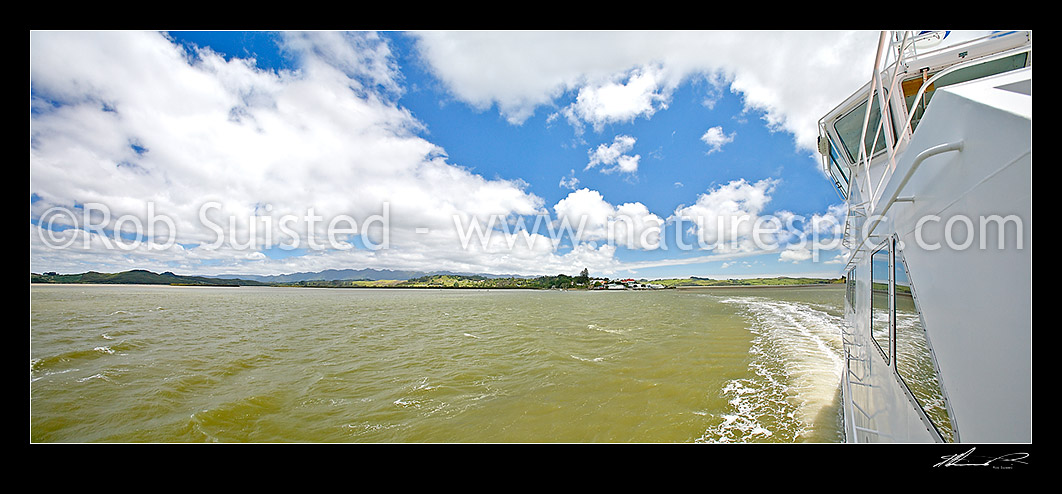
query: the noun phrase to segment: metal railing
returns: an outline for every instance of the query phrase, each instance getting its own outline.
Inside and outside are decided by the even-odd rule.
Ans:
[[[918,154],[896,188],[893,192],[880,213],[872,216],[872,222],[869,226],[865,226],[863,229],[867,234],[862,239],[852,253],[847,264],[851,265],[854,260],[856,260],[856,256],[871,237],[874,230],[881,221],[885,219],[885,214],[892,206],[895,202],[906,201],[912,201],[912,198],[906,198],[900,199],[899,195],[913,174],[924,161],[930,157],[948,152],[957,151],[961,152],[964,146],[964,141],[960,140],[955,142],[938,145],[927,149]],[[846,266],[847,270],[851,266]]]
[[[892,49],[887,54],[885,49],[888,33],[883,31],[880,36],[876,53],[870,91],[868,93],[862,128],[859,143],[858,165],[863,169],[863,177],[866,183],[866,191],[872,205],[875,194],[875,189],[869,171],[872,159],[876,152],[878,138],[883,135],[885,139],[885,148],[889,162],[889,170],[895,169],[895,152],[899,146],[892,132],[892,125],[885,125],[891,121],[889,100],[890,100],[901,72],[899,68],[903,60],[903,52],[902,47],[907,41],[908,32],[904,32],[896,62],[889,64]],[[870,117],[873,106],[873,100],[876,95],[878,99],[879,122],[874,130],[874,136],[868,151],[866,141]],[[889,92],[885,93],[882,81],[882,55],[886,56],[885,66],[894,66],[893,75],[890,82]],[[882,184],[887,173],[883,171],[878,187]],[[900,135],[907,134],[906,129]]]
[[[844,330],[846,325],[842,325],[841,332],[845,364],[842,383],[842,399],[846,402],[842,407],[844,413],[845,433],[853,443],[859,442],[858,432],[880,435],[879,431],[857,425],[855,411],[863,417],[863,422],[870,423],[873,417],[861,407],[852,392],[852,384],[867,387],[873,387],[869,384],[864,382],[865,376],[861,376],[852,371],[851,361],[866,363],[863,358],[853,356],[851,346],[862,348],[862,344],[849,340],[855,335]]]
[[[908,198],[899,199],[899,194],[921,162],[930,156],[949,151],[960,151],[964,147],[962,141],[938,145],[922,151],[915,159],[901,182],[883,207],[877,207],[887,179],[891,177],[896,167],[896,156],[909,141],[913,132],[911,125],[915,112],[907,110],[906,103],[900,105],[905,118],[897,136],[893,134],[892,117],[892,107],[887,103],[892,100],[896,85],[907,72],[905,64],[909,57],[917,54],[913,48],[919,37],[909,38],[910,33],[905,31],[903,37],[895,36],[890,48],[886,50],[887,32],[882,32],[879,40],[870,90],[867,97],[858,157],[854,167],[861,168],[863,183],[860,189],[868,199],[856,205],[850,205],[846,218],[842,244],[848,247],[855,245],[845,269],[850,268],[863,246],[891,207],[897,202],[912,200]],[[924,80],[915,95],[914,101],[920,101],[931,86],[942,77],[968,67],[1009,57],[1022,52],[1031,51],[1031,43],[963,61],[940,70]],[[885,149],[889,165],[884,168],[875,187],[869,171],[873,157],[878,154],[877,142],[880,135],[885,137]],[[873,216],[877,219],[867,228],[861,228],[865,233],[857,245],[849,236],[855,232],[850,223],[854,215]],[[880,117],[868,151],[866,141],[873,99],[876,94],[879,100],[878,111]],[[888,93],[884,91],[883,75],[892,70]],[[860,171],[854,169],[849,184],[855,186],[858,182],[854,175]],[[986,38],[981,38],[964,43],[972,44]],[[893,54],[897,57],[895,62],[888,62]],[[886,56],[885,65],[882,69],[882,56]]]

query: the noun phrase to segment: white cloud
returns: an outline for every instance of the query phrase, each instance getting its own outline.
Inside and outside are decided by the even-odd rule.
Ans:
[[[785,245],[784,249],[779,252],[779,261],[797,263],[809,260],[819,262],[824,252],[836,252],[833,259],[824,263],[829,264],[838,263],[837,259],[846,257],[846,250],[841,244],[846,213],[846,204],[836,204],[828,207],[824,213],[813,213],[809,219],[789,212],[783,212],[779,214],[780,221],[787,226],[784,235],[780,234],[777,238],[780,243]]]
[[[736,255],[778,252],[779,261],[797,263],[809,260],[818,262],[824,252],[844,251],[841,244],[846,208],[845,204],[834,204],[821,213],[812,213],[810,217],[783,210],[767,213],[766,209],[778,180],[766,179],[752,183],[739,179],[716,187],[699,196],[693,205],[679,207],[668,220],[696,236],[697,247],[723,255],[732,254]]]
[[[371,33],[284,33],[281,46],[299,61],[298,70],[260,71],[250,61],[224,58],[205,49],[190,54],[161,34],[126,31],[48,32],[30,34],[31,122],[30,168],[31,220],[53,207],[103,203],[111,214],[99,233],[70,230],[57,235],[88,239],[89,248],[60,251],[49,246],[31,224],[31,268],[78,271],[86,267],[135,267],[199,274],[233,271],[263,274],[354,267],[534,273],[616,269],[615,247],[653,248],[643,235],[660,219],[639,202],[613,206],[587,189],[576,190],[553,208],[559,214],[587,214],[596,228],[635,234],[597,246],[580,243],[564,254],[535,234],[512,234],[478,249],[459,250],[461,233],[453,221],[542,214],[546,204],[517,180],[487,179],[449,161],[443,149],[417,135],[423,125],[392,100],[403,88],[387,42]],[[515,124],[567,93],[569,114],[590,125],[629,121],[665,109],[672,90],[684,78],[703,75],[743,93],[748,107],[763,110],[772,126],[789,130],[813,149],[814,122],[822,112],[864,81],[863,71],[853,70],[872,49],[875,33],[704,33],[684,32],[434,32],[417,35],[424,58],[456,97],[479,108],[496,107]],[[329,219],[345,214],[359,221],[385,213],[390,219],[390,248],[312,251],[282,259],[269,259],[265,228],[250,229],[257,222],[272,224],[286,213],[302,218],[311,211],[323,219],[313,226],[301,220],[292,226],[305,247],[311,233],[322,237]],[[173,220],[177,244],[162,252],[144,243],[130,250],[106,249],[107,231],[124,215],[146,220],[148,204]],[[688,211],[706,217],[724,212],[761,214],[770,189],[759,199],[753,194],[764,181],[705,193]],[[588,168],[633,174],[639,166],[632,136],[620,136],[590,152]],[[238,220],[225,232],[251,246],[196,247],[216,237],[199,219],[199,209],[212,200],[221,205],[212,215]],[[721,199],[728,191],[738,197],[730,211]],[[789,62],[817,70],[784,70]],[[561,187],[577,188],[574,172]],[[516,250],[500,248],[512,239]],[[722,233],[704,230],[705,239]],[[826,72],[852,78],[820,76]]]
[[[350,80],[360,83],[358,89],[364,91],[375,85],[393,93],[401,93],[401,87],[398,82],[400,75],[389,47],[376,33],[366,32],[312,31],[308,32],[286,32],[282,38],[282,47],[299,58],[304,70],[313,70],[319,64],[342,71]]]
[[[710,110],[714,108],[717,102],[722,99],[723,95],[730,83],[722,72],[715,72],[704,75],[707,83],[704,96],[701,103],[704,107]]]
[[[570,226],[577,235],[576,240],[580,242],[602,240],[608,238],[608,226],[610,219],[615,213],[614,207],[606,201],[598,191],[583,188],[572,192],[553,206],[558,224]]]
[[[848,253],[844,251],[834,254],[834,257],[830,259],[822,262],[824,264],[846,264],[848,260]]]
[[[240,58],[228,60],[206,49],[188,53],[160,33],[119,31],[111,32],[31,32],[30,44],[31,85],[30,162],[31,221],[52,208],[99,203],[110,219],[97,218],[98,232],[68,231],[92,238],[87,247],[61,250],[42,240],[31,223],[31,270],[91,269],[140,267],[194,274],[233,272],[265,274],[347,267],[537,273],[588,266],[602,272],[611,265],[613,250],[581,246],[562,255],[533,235],[517,239],[515,250],[502,253],[495,242],[484,249],[461,249],[456,221],[537,214],[545,211],[542,199],[526,191],[522,181],[485,178],[447,161],[444,150],[415,134],[422,124],[386,97],[401,90],[387,45],[371,33],[285,33],[283,46],[299,60],[298,70],[262,71]],[[118,218],[129,217],[146,224],[148,207],[174,221],[174,246],[162,252],[146,247],[124,250],[102,246]],[[341,242],[364,234],[371,243],[383,240],[379,226],[367,220],[386,215],[389,221],[388,249],[309,249],[311,239],[326,245],[325,229],[331,219],[349,216],[363,228]],[[288,226],[306,252],[281,259],[268,258],[269,247],[279,248],[279,218],[296,217]],[[223,230],[226,242],[214,250],[203,247],[217,239],[215,225]],[[199,210],[213,202],[217,204],[202,221]]]
[[[574,241],[580,243],[598,241],[604,241],[608,244],[626,247],[630,249],[653,250],[661,247],[664,220],[649,211],[645,205],[640,203],[625,203],[615,207],[606,201],[600,192],[584,188],[572,192],[554,206],[559,229],[567,227],[572,230]]]
[[[586,170],[601,165],[603,173],[611,173],[615,172],[632,173],[637,171],[641,155],[632,156],[628,154],[634,147],[636,139],[630,136],[620,135],[615,137],[612,144],[602,144],[588,153],[589,159]]]
[[[732,252],[751,252],[759,249],[761,245],[768,245],[776,239],[775,234],[767,233],[773,227],[764,222],[770,219],[761,217],[777,182],[773,180],[762,180],[752,183],[740,179],[718,187],[698,196],[696,203],[689,206],[680,206],[669,220],[678,222],[680,226],[688,224],[689,231],[695,234],[700,247],[721,253]],[[785,225],[775,224],[773,229],[777,230]]]
[[[808,260],[812,258],[812,251],[806,247],[798,247],[792,246],[784,249],[780,254],[780,260],[783,261],[796,263]]]
[[[715,86],[724,84],[743,97],[748,110],[761,112],[770,128],[794,133],[796,144],[809,151],[814,151],[818,119],[840,101],[869,80],[878,34],[874,31],[618,31],[596,32],[562,31],[496,32],[474,31],[436,31],[417,34],[420,52],[436,74],[457,98],[484,110],[494,104],[512,123],[522,123],[540,107],[548,107],[563,95],[585,96],[583,102],[576,101],[568,113],[592,123],[627,120],[637,115],[649,115],[668,102],[670,89],[689,77],[704,77]],[[625,91],[639,96],[623,107],[608,105],[603,90],[617,93]],[[717,93],[707,94],[706,104],[711,104]]]
[[[574,176],[575,172],[573,168],[568,177],[562,177],[559,183],[559,187],[568,189],[572,190],[576,190],[579,183],[579,179]]]
[[[636,202],[622,204],[616,207],[616,211],[612,219],[613,235],[614,242],[631,249],[652,250],[661,248],[664,234],[662,230],[665,222],[662,218],[650,212],[644,204]]]
[[[716,152],[721,150],[722,146],[733,141],[736,136],[736,132],[733,132],[729,135],[725,134],[721,126],[717,126],[710,128],[702,135],[701,140],[710,146],[709,154]]]
[[[584,86],[580,88],[574,102],[563,111],[573,125],[580,130],[583,122],[589,123],[598,132],[607,124],[632,121],[638,117],[650,117],[659,109],[665,109],[673,88],[667,87],[659,70],[651,67],[644,67],[633,70],[630,74],[623,74],[621,78]]]

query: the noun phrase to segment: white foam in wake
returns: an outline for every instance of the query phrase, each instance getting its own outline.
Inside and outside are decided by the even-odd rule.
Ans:
[[[720,301],[739,307],[750,321],[749,329],[752,336],[748,377],[729,381],[721,392],[734,412],[722,415],[723,421],[701,439],[723,442],[751,441],[773,436],[777,439],[795,441],[810,432],[816,415],[834,399],[843,370],[843,362],[840,339],[841,318],[807,304],[756,297],[730,297]]]

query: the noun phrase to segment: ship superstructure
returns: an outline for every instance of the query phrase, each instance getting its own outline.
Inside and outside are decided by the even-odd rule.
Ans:
[[[846,442],[1031,442],[1032,428],[1032,196],[1032,32],[1023,31],[996,32],[948,46],[948,32],[907,32],[881,33],[871,80],[819,121],[819,145],[824,168],[848,206],[844,237],[849,256],[844,271],[847,281],[844,331],[845,367],[842,382]]]

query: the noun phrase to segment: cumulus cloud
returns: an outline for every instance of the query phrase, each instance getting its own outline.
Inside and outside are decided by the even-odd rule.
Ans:
[[[716,187],[698,196],[694,204],[677,208],[668,221],[687,228],[687,232],[695,236],[699,248],[719,254],[745,254],[778,252],[780,261],[796,263],[808,260],[818,261],[822,252],[843,250],[841,243],[846,210],[845,204],[832,205],[823,213],[812,213],[810,217],[784,210],[770,212],[766,210],[778,181],[771,178],[750,183],[742,178]]]
[[[670,88],[691,77],[705,77],[715,88],[724,86],[743,96],[748,111],[762,112],[765,123],[774,130],[792,132],[798,146],[813,152],[819,118],[869,79],[878,32],[800,31],[663,31],[556,32],[544,31],[494,33],[481,31],[433,32],[417,33],[419,52],[455,97],[483,110],[494,106],[513,123],[522,123],[541,107],[549,107],[566,94],[576,101],[563,104],[566,115],[592,126],[649,115],[665,107],[671,96]],[[624,93],[632,97],[622,105],[612,105],[610,96]],[[711,104],[714,93],[707,95],[706,104]]]
[[[699,196],[694,204],[677,208],[670,220],[689,225],[688,231],[696,236],[699,245],[703,248],[723,253],[736,251],[749,252],[759,250],[761,245],[769,244],[774,238],[771,233],[759,233],[778,230],[782,225],[774,223],[765,225],[763,220],[772,218],[760,218],[778,181],[766,179],[751,183],[741,179],[717,187]],[[761,235],[754,239],[753,234]]]
[[[812,254],[811,250],[805,247],[786,247],[780,254],[779,259],[782,261],[797,263],[808,260],[812,258]]]
[[[574,102],[563,111],[571,124],[581,131],[582,123],[588,123],[598,132],[607,124],[632,121],[639,117],[648,118],[660,109],[666,109],[672,87],[667,86],[659,69],[651,67],[636,68],[629,74],[623,74],[616,79],[584,86],[580,88]]]
[[[559,183],[559,187],[568,189],[572,190],[576,190],[579,183],[579,179],[574,176],[575,172],[573,168],[568,177],[562,177]]]
[[[348,78],[359,83],[358,88],[364,96],[368,96],[367,90],[374,86],[395,94],[401,93],[400,74],[389,47],[375,32],[310,31],[308,32],[285,32],[281,39],[281,48],[297,57],[304,70],[314,70],[319,64],[342,71]]]
[[[573,173],[558,184],[574,191],[552,208],[559,218],[587,218],[586,239],[609,240],[600,244],[578,242],[565,252],[539,233],[512,231],[469,249],[456,248],[467,235],[461,226],[496,218],[539,217],[549,210],[520,180],[488,179],[450,161],[444,149],[419,136],[424,126],[396,101],[404,89],[389,43],[372,33],[282,33],[279,44],[296,63],[291,70],[263,71],[250,60],[226,58],[207,49],[185,49],[162,34],[147,32],[45,32],[30,33],[31,116],[30,120],[31,265],[53,270],[146,268],[206,275],[230,270],[262,274],[355,267],[526,273],[574,272],[586,266],[602,274],[618,268],[615,248],[651,249],[659,218],[639,202],[611,205],[598,193],[579,186]],[[866,81],[863,71],[853,71],[872,50],[876,33],[756,32],[441,32],[417,33],[417,50],[454,97],[481,109],[494,107],[512,123],[520,124],[542,107],[565,113],[573,124],[595,127],[649,117],[667,108],[674,87],[689,77],[702,77],[743,95],[748,108],[763,112],[770,127],[793,132],[798,142],[813,150],[816,119],[840,98]],[[695,204],[675,211],[706,219],[738,214],[762,215],[773,181],[739,182],[702,194]],[[634,174],[639,164],[634,137],[622,135],[588,152],[587,168]],[[153,212],[174,222],[160,225],[159,238],[146,238],[126,249],[113,249],[116,228],[149,223]],[[337,239],[349,248],[312,249],[310,243],[327,241],[328,225],[347,217],[359,227]],[[703,241],[748,239],[746,232],[715,229],[709,224],[695,231]],[[70,214],[43,238],[35,224],[57,208]],[[274,255],[284,240],[297,240],[296,255]],[[78,216],[95,205],[90,228]],[[216,248],[203,248],[218,239],[218,228],[228,237]],[[373,218],[387,218],[390,230],[383,232]],[[364,246],[384,241],[390,248],[374,250]],[[57,250],[55,239],[78,247]],[[786,70],[789,63],[817,70]],[[822,72],[852,75],[822,79]]]
[[[54,233],[75,239],[74,248],[61,249],[31,226],[31,267],[64,269],[144,267],[207,275],[229,270],[265,274],[344,267],[368,267],[433,270],[443,269],[540,273],[573,263],[606,271],[613,250],[580,246],[564,255],[532,236],[528,247],[503,254],[495,243],[484,249],[460,249],[460,222],[543,213],[546,205],[519,180],[487,179],[447,160],[444,150],[417,135],[422,123],[387,97],[402,92],[388,46],[372,33],[283,33],[282,46],[298,62],[295,70],[261,71],[251,61],[224,57],[207,49],[186,49],[159,33],[118,31],[114,32],[32,32],[30,42],[31,92],[30,161],[31,225],[58,207],[79,227]],[[118,225],[149,224],[149,212],[173,221],[163,238],[147,239],[133,249],[108,249],[100,241],[121,237],[113,232]],[[90,230],[80,217],[88,204],[95,208]],[[301,255],[271,257],[266,254],[290,247]],[[329,244],[330,225],[347,229]],[[164,241],[171,247],[161,252],[151,246]],[[365,248],[387,242],[387,249]]]
[[[621,204],[617,207],[612,219],[613,235],[613,242],[631,249],[654,250],[662,247],[663,228],[665,221],[658,216],[650,212],[644,204],[638,202]]]
[[[720,151],[723,145],[727,144],[733,141],[736,136],[736,131],[729,134],[730,135],[725,134],[721,126],[717,126],[710,128],[702,135],[701,140],[709,146],[709,154]]]
[[[600,192],[584,188],[572,192],[554,206],[559,229],[570,229],[573,241],[581,243],[599,241],[612,245],[641,250],[654,250],[661,247],[661,239],[664,220],[651,212],[643,203],[625,203],[615,207],[606,201]]]
[[[615,211],[614,207],[605,200],[599,191],[583,188],[572,192],[553,206],[558,224],[565,225],[574,230],[575,240],[579,242],[601,240],[608,238],[608,224]]]
[[[836,252],[833,258],[824,262],[828,264],[842,263],[847,257],[847,249],[842,245],[843,233],[848,207],[844,204],[836,204],[828,207],[825,212],[814,214],[802,224],[803,228],[795,235],[797,239],[791,239],[786,249],[780,253],[779,260],[796,263],[807,260],[820,261],[820,254],[827,251]]]
[[[600,166],[604,173],[611,173],[616,172],[633,173],[637,171],[641,155],[629,155],[636,142],[635,138],[625,135],[620,135],[615,137],[611,144],[602,144],[589,152],[589,161],[585,169]]]

